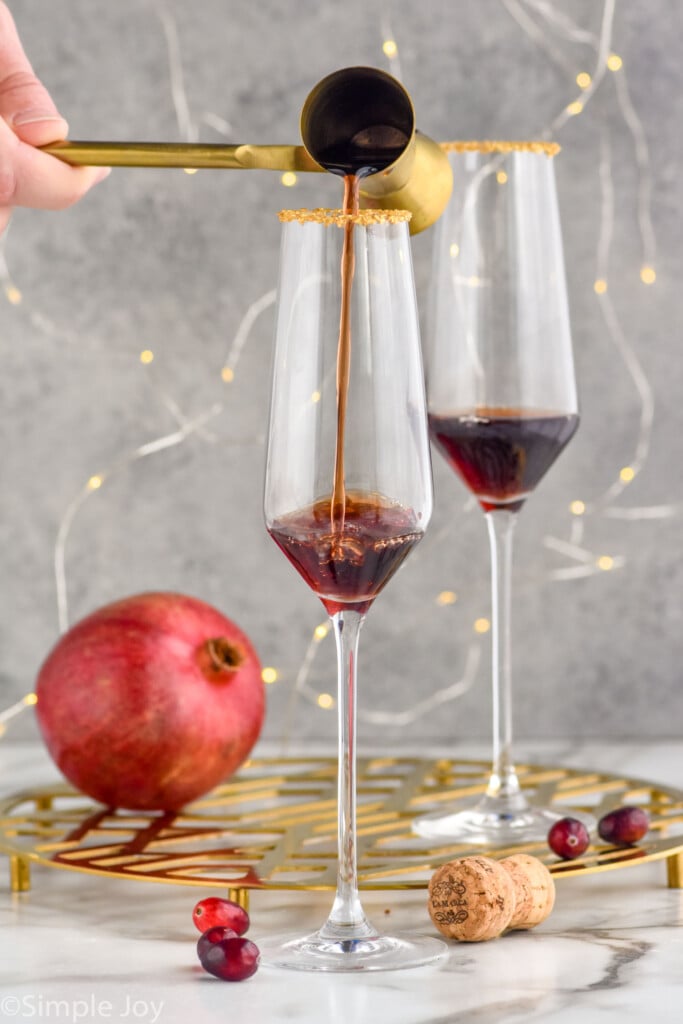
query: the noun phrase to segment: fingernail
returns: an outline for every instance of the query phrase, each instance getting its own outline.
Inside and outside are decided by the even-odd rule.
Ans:
[[[62,116],[51,113],[43,113],[33,110],[31,111],[21,112],[15,115],[12,119],[12,125],[16,127],[20,127],[35,123],[50,122],[58,122],[63,124],[68,132],[68,124]]]

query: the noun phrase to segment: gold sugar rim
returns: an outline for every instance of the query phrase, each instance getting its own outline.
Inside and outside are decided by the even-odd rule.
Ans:
[[[318,208],[314,209],[282,210],[278,215],[281,222],[286,223],[297,222],[302,224],[309,223],[315,223],[331,226],[343,227],[349,224],[360,226],[366,226],[385,223],[395,224],[408,222],[412,215],[410,211],[404,210],[363,209],[355,213],[349,213],[339,209]]]
[[[470,141],[451,141],[439,143],[440,147],[446,152],[466,152],[497,153],[524,152],[543,153],[551,158],[560,151],[561,147],[556,142],[536,141],[504,141],[488,140],[482,141],[472,140]]]

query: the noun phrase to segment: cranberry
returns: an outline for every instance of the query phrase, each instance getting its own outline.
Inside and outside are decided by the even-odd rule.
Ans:
[[[626,846],[636,843],[646,835],[650,823],[648,814],[643,808],[636,806],[623,806],[604,815],[598,823],[598,833],[605,842],[618,846]]]
[[[206,950],[200,957],[202,965],[206,971],[223,980],[230,981],[241,981],[253,975],[257,970],[260,954],[258,947],[248,939],[239,937],[223,939],[214,943],[207,943]]]
[[[553,824],[548,833],[547,841],[552,851],[562,858],[568,860],[575,859],[585,852],[589,845],[590,839],[588,831],[583,823],[577,819],[569,817],[564,817]]]
[[[209,897],[198,902],[194,908],[192,916],[195,924],[199,931],[204,933],[209,929],[219,926],[232,929],[239,936],[243,935],[249,928],[249,917],[246,911],[233,901],[215,897]]]
[[[201,961],[212,945],[223,940],[231,938],[238,938],[237,934],[233,929],[220,926],[214,926],[202,934],[197,943],[197,952]]]

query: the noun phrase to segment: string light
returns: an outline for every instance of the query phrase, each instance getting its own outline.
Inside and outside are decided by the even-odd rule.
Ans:
[[[505,184],[508,179],[507,173],[503,170],[499,170],[496,174],[496,179],[499,184]]]
[[[571,116],[575,116],[579,114],[583,111],[584,107],[583,101],[576,100],[567,105],[566,109],[567,113]]]
[[[449,606],[454,604],[457,600],[457,595],[454,591],[444,590],[439,593],[436,598],[436,603],[441,606]]]
[[[593,288],[596,294],[601,295],[605,294],[607,290],[607,281],[602,278],[597,278],[594,283]]]
[[[141,363],[146,365],[151,363],[154,359],[154,354],[152,350],[147,349],[142,351],[141,352],[139,358]]]
[[[622,68],[623,64],[621,57],[614,53],[611,53],[607,60],[607,66],[611,71],[616,72]]]
[[[278,680],[279,676],[278,670],[271,666],[262,668],[261,676],[264,683],[269,685],[274,683]]]
[[[233,383],[235,375],[234,370],[230,367],[224,366],[221,371],[221,376],[222,380],[226,383]]]
[[[188,175],[193,175],[197,173],[198,169],[199,168],[191,168],[187,167],[189,168],[184,168],[184,173]]]
[[[328,693],[324,692],[318,695],[317,699],[317,703],[319,707],[325,710],[332,709],[335,704],[334,698]]]
[[[580,500],[575,500],[570,503],[570,508],[571,513],[575,516],[580,516],[584,514],[586,510],[586,506],[584,502]]]
[[[635,471],[632,467],[628,466],[624,467],[620,470],[619,476],[622,481],[626,483],[630,482],[634,479],[636,475]]]
[[[281,176],[281,182],[283,186],[288,187],[292,187],[296,185],[298,179],[296,173],[291,171],[285,171]]]
[[[400,81],[403,77],[400,61],[399,49],[396,36],[391,23],[391,0],[381,0],[380,13],[380,37],[382,40],[382,52],[389,64],[392,75]]]
[[[605,555],[598,557],[597,562],[598,568],[603,571],[609,571],[613,569],[615,563],[613,557]]]
[[[92,475],[88,480],[86,485],[88,490],[93,491],[98,489],[102,486],[103,482],[102,476],[98,475]]]
[[[475,632],[479,634],[483,634],[488,633],[491,627],[490,619],[484,618],[479,618],[475,620],[473,628]]]
[[[656,273],[654,269],[650,266],[644,265],[640,271],[640,278],[643,283],[648,285],[653,284],[656,280]]]
[[[580,72],[576,77],[576,82],[578,86],[582,89],[587,89],[591,85],[592,79],[590,74],[586,72]]]
[[[6,299],[13,305],[19,305],[22,301],[22,293],[17,287],[9,283],[5,288]]]

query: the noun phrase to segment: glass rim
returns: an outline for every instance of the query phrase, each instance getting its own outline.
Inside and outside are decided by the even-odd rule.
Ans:
[[[325,208],[307,209],[284,209],[279,212],[278,217],[281,223],[320,224],[326,226],[344,227],[348,225],[363,227],[380,224],[393,224],[406,223],[410,221],[412,214],[409,210],[397,209],[361,209],[354,213],[348,212],[341,209],[331,209]]]
[[[513,152],[524,152],[539,153],[551,157],[559,153],[561,148],[557,142],[535,140],[531,141],[497,140],[461,140],[459,141],[448,141],[439,143],[440,147],[447,153],[452,152],[462,153],[473,152],[488,154],[494,153],[505,154]]]

